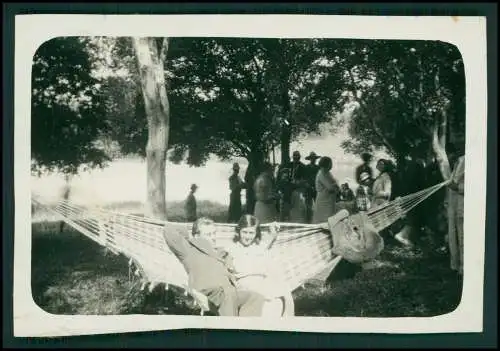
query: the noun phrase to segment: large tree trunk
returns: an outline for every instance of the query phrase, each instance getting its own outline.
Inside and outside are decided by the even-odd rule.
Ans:
[[[450,179],[449,178],[451,174],[451,169],[448,157],[446,151],[446,138],[448,127],[448,119],[447,112],[449,104],[443,103],[440,109],[440,113],[439,118],[434,125],[432,133],[432,148],[442,176],[444,180]],[[439,77],[439,70],[435,76],[435,86],[438,98],[442,98],[447,99],[442,95]]]
[[[165,182],[166,154],[168,146],[169,126],[169,103],[165,86],[164,61],[168,44],[168,39],[146,38],[132,38],[137,62],[148,125],[148,139],[146,149],[147,171],[147,198],[145,211],[147,216],[160,219],[166,219]],[[161,46],[157,40],[161,40]]]
[[[451,174],[451,170],[449,160],[447,156],[446,149],[445,139],[439,136],[439,126],[437,123],[433,130],[432,143],[432,149],[434,153],[435,158],[442,176],[444,180],[448,180]]]

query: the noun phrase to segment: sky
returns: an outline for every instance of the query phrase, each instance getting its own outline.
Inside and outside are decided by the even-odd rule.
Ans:
[[[144,202],[146,198],[146,160],[138,159],[119,159],[112,162],[107,168],[94,170],[80,174],[72,179],[70,200],[83,205],[104,205],[122,202]],[[199,187],[196,194],[197,200],[208,200],[228,205],[229,201],[229,191],[228,178],[231,174],[232,162],[239,162],[241,167],[241,173],[243,177],[247,164],[245,159],[237,159],[226,162],[222,162],[213,157],[204,167],[191,167],[185,164],[175,165],[167,161],[166,172],[166,202],[183,201],[187,195],[191,184],[196,183]],[[340,143],[348,137],[345,128],[334,135],[308,136],[291,144],[291,152],[297,150],[301,153],[303,162],[308,163],[304,159],[311,151],[315,151],[318,155],[332,157],[334,164],[332,171],[333,176],[340,182],[348,182],[354,189],[354,169],[360,162],[359,157],[349,154],[345,154]],[[32,191],[48,201],[53,201],[62,197],[64,182],[63,176],[55,174],[41,177],[32,176]],[[275,159],[279,162],[279,150],[277,150]]]

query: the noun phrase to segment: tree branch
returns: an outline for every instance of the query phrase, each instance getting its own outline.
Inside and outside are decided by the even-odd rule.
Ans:
[[[161,47],[160,52],[160,62],[164,63],[165,61],[169,46],[169,38],[165,37],[166,38],[163,38]]]

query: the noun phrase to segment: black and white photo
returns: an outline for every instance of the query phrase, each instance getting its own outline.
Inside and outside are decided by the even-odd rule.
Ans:
[[[482,280],[484,256],[486,111],[485,26],[483,18],[428,18],[337,16],[260,16],[116,16],[56,16],[47,29],[48,17],[16,20],[17,41],[30,36],[16,51],[16,99],[21,107],[16,115],[16,166],[16,217],[15,299],[31,298],[37,313],[18,300],[14,310],[25,317],[22,335],[63,335],[204,327],[295,331],[412,333],[475,331],[482,325]],[[43,323],[43,314],[50,314],[53,326],[33,327]],[[34,36],[31,21],[47,31]],[[412,317],[408,324],[398,322],[398,317]]]

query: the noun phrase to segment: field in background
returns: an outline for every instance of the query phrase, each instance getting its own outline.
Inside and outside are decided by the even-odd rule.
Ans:
[[[39,219],[32,227],[32,291],[35,302],[46,311],[55,314],[128,314],[132,313],[155,314],[198,314],[191,301],[178,290],[172,288],[166,292],[161,286],[147,294],[140,291],[139,286],[130,276],[127,257],[114,255],[67,226],[60,234],[58,221],[44,220],[39,208],[35,208],[34,217]],[[448,313],[454,310],[460,301],[461,283],[449,269],[448,255],[438,252],[432,244],[422,241],[419,251],[405,248],[388,241],[385,249],[378,260],[364,270],[355,270],[349,265],[340,266],[330,278],[327,286],[307,286],[294,291],[297,316],[360,316],[369,317],[432,316]],[[219,221],[225,221],[226,207],[207,202],[200,205],[200,212]],[[169,206],[169,219],[184,221],[183,208],[172,202]],[[113,204],[113,209],[120,211],[136,211],[138,203]]]

